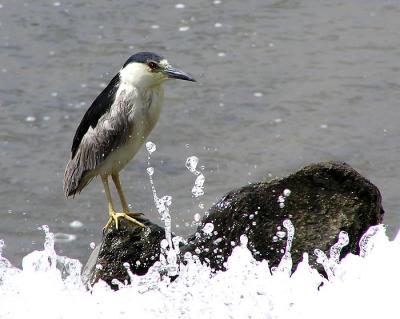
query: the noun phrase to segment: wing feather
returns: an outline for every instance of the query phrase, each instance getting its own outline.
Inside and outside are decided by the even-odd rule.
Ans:
[[[128,115],[131,108],[133,99],[121,96],[118,103],[110,106],[109,111],[99,117],[94,127],[90,126],[82,137],[80,137],[79,145],[75,148],[75,153],[67,165],[64,176],[64,191],[66,196],[70,196],[80,192],[96,175],[96,168],[115,150],[122,146],[129,136],[132,126],[132,118]],[[123,91],[121,95],[125,94]]]
[[[115,96],[118,89],[119,85],[120,78],[118,73],[110,82],[106,88],[102,91],[94,101],[83,117],[78,127],[74,136],[72,145],[71,150],[71,159],[75,156],[78,148],[81,142],[83,137],[90,128],[95,128],[99,119],[107,112],[109,111],[111,107],[115,100]]]

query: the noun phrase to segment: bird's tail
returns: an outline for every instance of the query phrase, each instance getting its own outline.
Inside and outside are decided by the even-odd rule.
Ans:
[[[93,175],[92,177],[84,170],[80,164],[80,156],[79,151],[74,158],[70,159],[66,167],[64,174],[64,186],[63,184],[64,193],[66,197],[73,196],[80,193],[83,188],[93,179]]]

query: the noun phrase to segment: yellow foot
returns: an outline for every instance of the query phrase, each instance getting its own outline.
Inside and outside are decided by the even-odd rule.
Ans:
[[[139,226],[144,228],[146,226],[145,225],[134,218],[135,217],[143,215],[142,213],[134,212],[127,212],[119,213],[112,211],[113,212],[109,212],[109,219],[105,226],[103,228],[103,232],[109,227],[113,220],[114,220],[117,231],[119,223],[118,220],[120,218],[124,218],[129,221]]]

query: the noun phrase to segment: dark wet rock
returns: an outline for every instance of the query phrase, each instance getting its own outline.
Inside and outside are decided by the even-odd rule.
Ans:
[[[382,221],[383,212],[379,190],[371,183],[345,163],[327,162],[310,165],[291,175],[282,179],[252,184],[230,192],[211,208],[207,216],[203,218],[197,232],[188,239],[188,244],[181,247],[181,253],[190,252],[197,255],[202,262],[207,262],[214,270],[224,270],[224,263],[230,255],[234,246],[240,244],[240,236],[244,234],[248,237],[248,246],[256,260],[268,259],[270,266],[277,266],[282,257],[286,244],[285,228],[281,225],[285,219],[290,218],[295,228],[295,235],[291,251],[294,268],[301,261],[303,252],[309,252],[310,262],[323,273],[322,267],[317,264],[313,252],[317,247],[328,254],[330,248],[336,241],[340,231],[346,231],[350,238],[349,245],[342,250],[342,256],[349,252],[359,253],[358,243],[362,235],[369,227]],[[134,274],[143,275],[159,259],[160,249],[160,242],[164,237],[164,229],[146,220],[142,220],[151,230],[146,231],[122,219],[119,231],[112,227],[107,229],[97,253],[93,253],[84,271],[88,283],[92,284],[101,279],[110,284],[113,278],[129,282],[129,277],[123,263],[129,263]],[[213,224],[213,230],[208,234],[202,230],[212,226],[206,224]],[[290,190],[290,196],[283,196],[286,189]],[[284,197],[284,205],[280,206],[280,196]]]
[[[277,231],[285,231],[282,222],[289,217],[295,228],[295,235],[291,251],[294,267],[301,261],[303,252],[308,252],[310,257],[310,263],[317,267],[323,273],[322,267],[315,262],[314,249],[319,248],[329,256],[329,249],[337,240],[339,232],[343,230],[349,234],[350,242],[342,251],[341,257],[349,252],[358,253],[359,249],[358,243],[363,233],[371,226],[381,222],[384,213],[381,203],[380,191],[374,185],[345,163],[331,162],[325,162],[308,166],[287,177],[269,182],[263,182],[252,184],[230,192],[209,210],[209,215],[203,219],[196,234],[189,238],[189,244],[181,250],[193,252],[197,249],[200,260],[208,260],[211,267],[216,270],[224,270],[223,264],[231,254],[233,247],[232,242],[236,245],[240,243],[240,235],[245,234],[248,238],[248,246],[256,260],[268,260],[270,266],[277,266],[281,259],[286,246],[286,237],[280,239],[277,235]],[[207,223],[212,223],[214,227],[212,234],[208,237],[202,230]],[[283,196],[285,189],[290,190],[290,195],[284,198],[284,206],[280,208],[279,197]]]
[[[119,219],[119,229],[117,230],[113,224],[104,232],[103,239],[100,245],[95,248],[85,266],[82,274],[86,285],[92,285],[101,279],[114,288],[118,286],[112,283],[113,279],[116,279],[122,283],[129,282],[129,278],[126,267],[123,265],[128,263],[133,274],[144,275],[153,264],[159,259],[160,251],[160,241],[165,238],[165,232],[164,228],[152,223],[148,220],[143,218],[136,218],[140,221],[145,224],[146,228],[142,228],[123,219]]]

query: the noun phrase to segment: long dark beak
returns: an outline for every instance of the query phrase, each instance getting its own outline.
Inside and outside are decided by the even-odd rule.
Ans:
[[[171,66],[168,66],[164,71],[164,72],[169,78],[178,79],[189,81],[196,82],[196,81],[192,76],[187,73],[183,71],[178,69]]]

